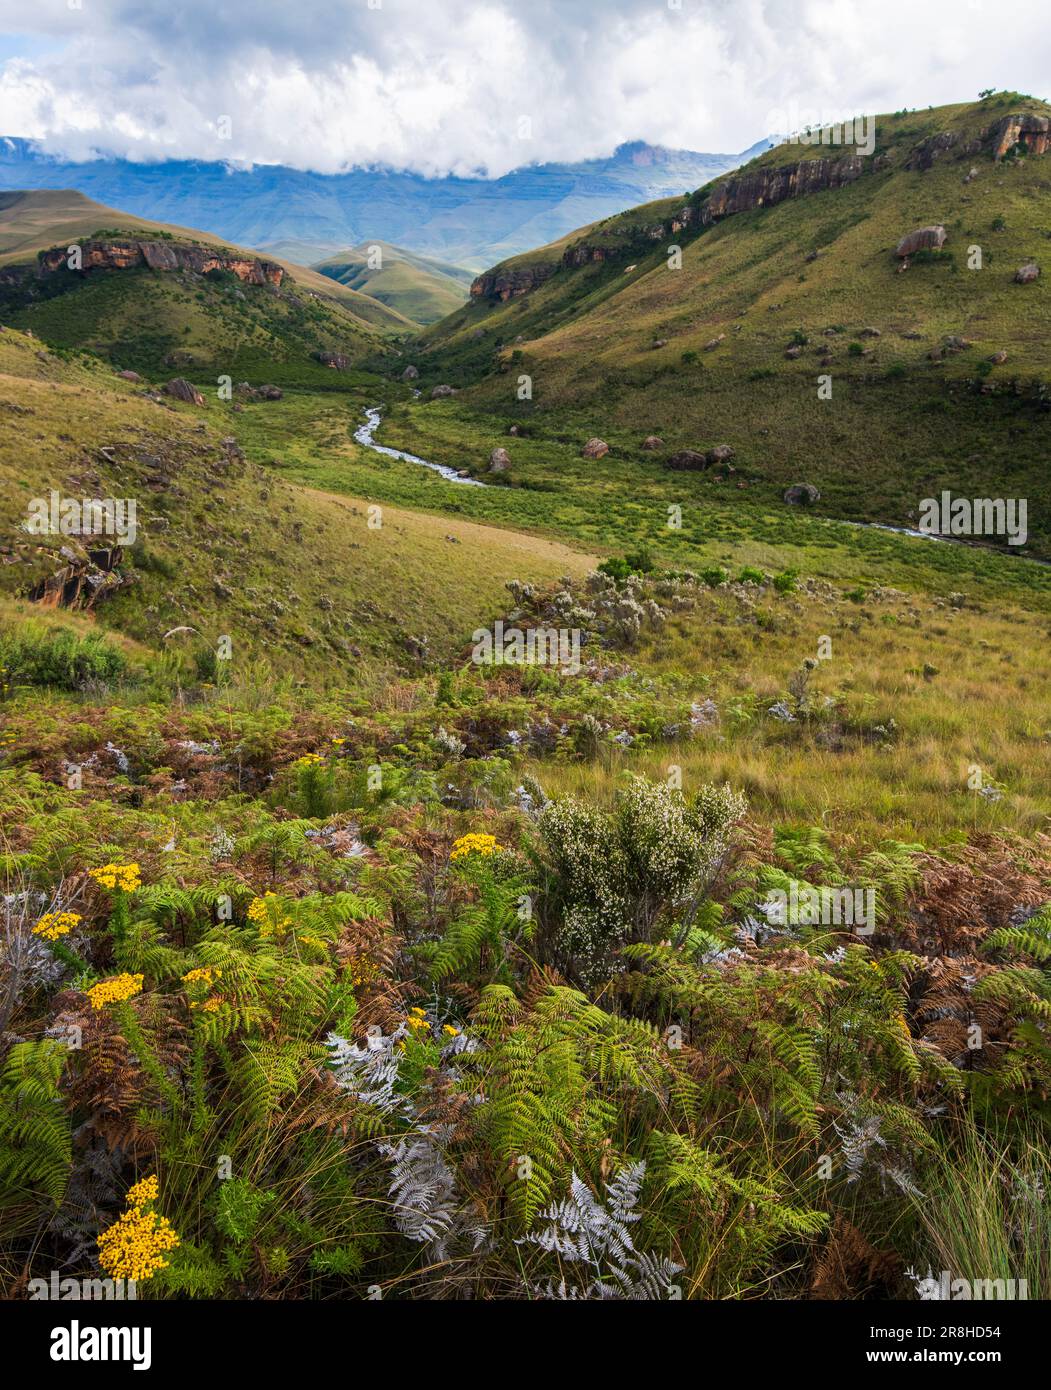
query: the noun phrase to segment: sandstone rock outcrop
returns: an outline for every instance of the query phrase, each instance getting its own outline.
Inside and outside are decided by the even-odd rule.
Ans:
[[[1014,114],[1003,118],[994,125],[989,132],[993,148],[993,158],[998,161],[1017,148],[1036,155],[1041,155],[1051,150],[1051,118],[1029,114]]]
[[[556,265],[548,263],[539,263],[535,265],[508,270],[499,267],[480,276],[471,284],[470,294],[473,299],[485,299],[503,302],[520,297],[539,287],[554,273]]]
[[[285,273],[283,267],[266,259],[241,256],[187,243],[115,239],[111,240],[89,240],[80,243],[82,273],[97,269],[127,269],[142,266],[161,272],[188,270],[202,275],[212,271],[230,272],[245,284],[281,286]],[[61,246],[38,253],[37,273],[42,277],[68,267],[69,247]]]

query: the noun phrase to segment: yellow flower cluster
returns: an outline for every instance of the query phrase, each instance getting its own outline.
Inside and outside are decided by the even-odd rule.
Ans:
[[[181,978],[184,984],[191,984],[200,983],[211,986],[215,980],[222,977],[222,970],[218,968],[205,967],[192,969]]]
[[[352,958],[348,963],[348,969],[350,973],[353,987],[367,984],[374,980],[379,974],[378,966],[365,955],[360,955]]]
[[[415,1030],[430,1030],[430,1024],[426,1018],[424,1010],[419,1008],[414,1008],[410,1013],[406,1020],[409,1027]]]
[[[108,1004],[127,1000],[141,992],[144,978],[143,974],[134,974],[124,973],[100,982],[87,991],[87,995],[94,1009],[100,1010]]]
[[[456,1037],[460,1035],[460,1030],[449,1024],[445,1024],[442,1029],[443,1033],[450,1037]]]
[[[110,890],[119,889],[126,892],[135,892],[141,885],[141,876],[139,864],[135,863],[120,865],[112,863],[89,871],[89,876],[102,886]]]
[[[126,1204],[130,1207],[142,1207],[157,1199],[159,1195],[159,1181],[155,1174],[141,1180],[132,1186],[129,1190],[126,1197]]]
[[[298,940],[301,944],[311,946],[323,950],[327,949],[328,944],[324,939],[312,934],[303,934],[298,936]]]
[[[304,769],[317,766],[323,764],[324,759],[320,754],[314,753],[310,753],[302,756],[294,762],[293,767],[296,769]]]
[[[292,920],[289,916],[279,917],[280,905],[277,895],[268,891],[264,896],[254,898],[247,911],[247,919],[256,924],[262,937],[266,938],[271,936],[276,932],[280,934],[292,927]]]
[[[55,941],[61,936],[68,934],[82,919],[79,914],[72,912],[45,913],[33,928],[33,934],[37,935],[48,941]]]
[[[167,1219],[148,1209],[148,1205],[160,1195],[156,1176],[142,1180],[133,1186],[127,1194],[127,1209],[119,1219],[97,1237],[100,1263],[110,1278],[142,1281],[153,1277],[158,1270],[169,1267],[163,1255],[177,1247],[181,1242]]]
[[[455,841],[452,847],[450,858],[454,862],[476,854],[487,857],[502,851],[503,847],[498,844],[494,836],[476,833],[470,833]]]
[[[222,1000],[218,997],[212,996],[200,1003],[191,1001],[190,1006],[191,1010],[197,1009],[203,1012],[218,1012]]]

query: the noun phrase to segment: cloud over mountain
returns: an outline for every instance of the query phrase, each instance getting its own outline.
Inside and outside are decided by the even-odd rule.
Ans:
[[[85,159],[97,151],[144,160],[172,157],[285,164],[326,173],[373,162],[430,175],[484,173],[494,177],[534,160],[578,160],[606,153],[620,142],[637,138],[678,148],[740,150],[779,125],[858,110],[896,109],[922,92],[931,101],[967,98],[986,85],[1038,89],[1051,60],[1051,37],[1038,0],[1017,0],[1007,25],[989,0],[964,0],[951,14],[900,0],[865,7],[842,0],[393,0],[258,0],[249,6],[193,0],[162,6],[135,0],[42,0],[32,10],[19,0],[0,0],[0,133],[40,138],[54,152]]]

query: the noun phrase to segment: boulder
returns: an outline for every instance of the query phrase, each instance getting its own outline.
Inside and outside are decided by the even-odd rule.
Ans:
[[[725,339],[726,334],[719,334],[718,336],[708,341],[705,345],[704,351],[711,351],[718,347]]]
[[[321,365],[334,370],[345,371],[350,366],[348,357],[344,354],[336,352],[325,351],[317,353],[317,359]]]
[[[582,454],[583,458],[595,460],[600,459],[610,452],[610,446],[604,441],[598,438],[592,438],[585,444]]]
[[[258,395],[259,399],[273,401],[279,400],[283,398],[283,391],[278,387],[274,385],[263,385],[258,390]]]
[[[1015,282],[1021,284],[1026,284],[1034,282],[1040,277],[1040,267],[1034,262],[1030,262],[1019,268],[1014,277]]]
[[[1008,359],[1008,352],[1005,350],[999,350],[988,359],[991,364],[995,366],[1003,365]]]
[[[490,455],[489,460],[489,471],[494,473],[507,471],[510,467],[512,462],[508,451],[504,448],[500,447],[493,450]]]
[[[881,337],[881,329],[869,326],[860,330],[859,336],[866,338],[877,338]]]
[[[943,342],[944,350],[949,353],[956,353],[964,351],[973,346],[972,341],[958,335],[947,335]]]
[[[811,505],[820,500],[821,495],[816,486],[805,483],[791,486],[784,492],[784,501],[791,505],[801,505],[806,506]]]
[[[658,450],[663,447],[663,440],[653,434],[644,440],[641,447],[645,451],[652,452]]]
[[[796,345],[790,347],[786,350],[784,355],[786,359],[793,360],[798,359],[802,354],[803,349],[802,346]]]
[[[137,373],[131,370],[123,370],[118,373],[119,378],[131,382],[137,383],[142,380],[141,376]]]
[[[402,375],[402,380],[405,381],[417,380],[419,377],[419,370],[413,365],[408,365]]]
[[[199,392],[185,378],[174,378],[166,384],[164,389],[166,394],[176,399],[202,407],[205,403],[203,395]]]
[[[717,467],[727,466],[735,456],[735,451],[733,447],[727,444],[718,444],[706,453],[706,460],[709,465]]]
[[[698,470],[706,468],[709,462],[708,455],[694,450],[685,449],[677,452],[667,460],[667,468],[681,470]]]
[[[943,225],[937,224],[914,230],[902,238],[897,247],[895,255],[899,258],[904,258],[923,250],[940,250],[947,239],[947,231]]]
[[[439,385],[433,388],[431,395],[431,399],[437,399],[450,397],[456,394],[455,389],[448,385]]]

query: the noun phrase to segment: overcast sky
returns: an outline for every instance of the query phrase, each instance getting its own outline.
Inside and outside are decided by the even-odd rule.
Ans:
[[[383,163],[428,174],[501,174],[523,163],[603,156],[623,141],[636,139],[706,152],[738,152],[763,137],[816,120],[972,99],[986,86],[1051,96],[1051,33],[1047,0],[960,0],[948,6],[907,0],[312,0],[0,0],[0,134],[36,137],[54,152],[86,159],[95,149],[136,159],[182,158],[277,163],[330,173],[355,164]]]

